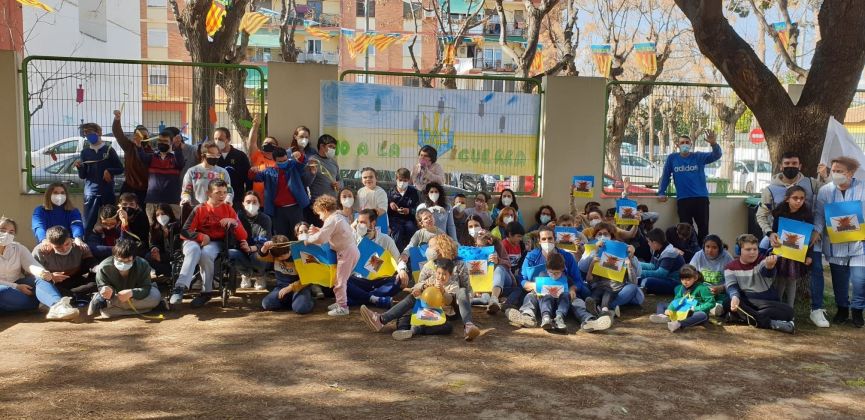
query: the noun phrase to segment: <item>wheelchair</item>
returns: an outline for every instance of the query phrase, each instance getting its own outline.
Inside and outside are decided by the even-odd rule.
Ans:
[[[225,236],[221,248],[214,261],[213,291],[218,293],[221,297],[221,304],[223,308],[227,307],[229,299],[235,294],[239,284],[239,276],[237,270],[230,261],[228,250],[236,247],[237,243],[233,229],[229,227],[225,229]],[[172,290],[179,277],[184,258],[183,249],[184,238],[178,233],[172,238],[170,247],[168,251],[171,256],[171,283],[170,287]],[[189,291],[195,289],[197,284],[199,290],[203,290],[204,280],[200,267],[196,266]]]

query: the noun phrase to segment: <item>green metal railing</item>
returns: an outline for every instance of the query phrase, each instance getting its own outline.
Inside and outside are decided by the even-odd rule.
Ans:
[[[405,87],[429,87],[429,93],[419,92],[427,102],[434,103],[452,91],[459,95],[469,91],[509,94],[515,99],[517,94],[526,93],[539,96],[536,107],[528,109],[520,108],[509,114],[519,118],[530,114],[537,121],[531,132],[534,142],[530,149],[534,152],[535,158],[528,172],[509,174],[507,169],[510,156],[518,156],[512,149],[507,153],[507,157],[501,157],[501,173],[465,173],[447,172],[448,193],[453,194],[459,192],[468,193],[480,191],[497,192],[509,187],[519,195],[537,195],[540,183],[540,155],[541,147],[540,136],[541,108],[543,89],[540,81],[532,78],[519,78],[507,76],[490,76],[427,74],[375,71],[346,70],[340,74],[339,81]],[[497,133],[472,133],[471,146],[477,145],[489,154],[482,155],[478,150],[478,157],[498,161],[500,157],[496,145],[501,146],[505,136],[517,131],[507,125],[502,117]],[[402,153],[379,169],[391,172],[397,169],[410,158],[416,157],[417,149],[412,149],[411,153]],[[417,110],[400,110],[389,115],[392,124],[400,119],[416,118]],[[462,111],[462,116],[466,117],[470,114],[475,118],[492,117],[491,113],[483,111],[483,105],[479,105],[478,113]],[[394,130],[390,132],[381,132],[374,135],[382,142],[397,135]],[[457,154],[446,153],[438,158],[442,162],[457,158]],[[454,146],[457,150],[465,140],[457,140]],[[455,101],[466,100],[465,97],[453,97]],[[419,130],[416,120],[414,131]],[[337,132],[336,137],[341,140]]]
[[[77,127],[84,122],[96,122],[102,126],[105,140],[110,141],[113,110],[122,110],[121,123],[130,138],[135,127],[143,124],[154,137],[163,127],[178,126],[187,141],[193,143],[204,140],[218,126],[230,127],[236,143],[247,136],[251,120],[231,117],[227,108],[229,94],[215,82],[230,78],[240,83],[234,102],[244,104],[251,115],[265,115],[266,75],[258,66],[244,65],[113,59],[31,56],[24,59],[20,69],[23,89],[24,117],[25,168],[28,189],[41,192],[49,182],[65,182],[72,190],[79,190],[82,185],[72,164],[84,145]],[[118,177],[114,183],[119,187],[123,177]],[[214,86],[212,92],[206,86]]]

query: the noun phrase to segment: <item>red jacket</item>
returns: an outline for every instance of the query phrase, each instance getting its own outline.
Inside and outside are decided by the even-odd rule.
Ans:
[[[195,207],[191,215],[187,219],[181,232],[182,237],[201,243],[202,239],[201,234],[206,234],[213,242],[225,239],[225,230],[220,223],[221,220],[227,218],[233,219],[237,222],[234,228],[234,236],[237,241],[245,241],[247,238],[247,233],[240,222],[236,213],[230,204],[224,203],[215,207],[206,202]]]

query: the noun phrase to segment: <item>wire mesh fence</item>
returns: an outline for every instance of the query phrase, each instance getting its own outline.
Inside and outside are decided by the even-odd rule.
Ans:
[[[233,132],[232,141],[239,146],[248,134],[252,116],[265,113],[266,82],[263,70],[253,66],[54,57],[30,56],[22,64],[22,76],[24,87],[24,103],[27,182],[29,188],[39,191],[52,182],[63,182],[76,191],[84,182],[79,179],[74,164],[86,144],[79,130],[81,124],[91,122],[99,124],[103,130],[103,140],[114,148],[123,159],[124,153],[112,135],[113,110],[121,110],[121,127],[127,137],[134,138],[137,127],[144,127],[149,134],[146,140],[155,138],[163,128],[177,127],[188,144],[195,145],[211,136],[215,127],[226,126]],[[114,179],[118,189],[123,180],[123,176]]]
[[[333,134],[340,142],[338,153],[344,177],[348,185],[360,184],[359,168],[370,166],[375,167],[379,173],[380,183],[395,183],[395,171],[399,168],[412,168],[417,161],[418,151],[423,144],[435,147],[439,154],[438,161],[446,172],[446,192],[450,195],[460,193],[469,194],[481,191],[491,193],[509,189],[523,195],[537,194],[539,158],[540,85],[536,80],[477,76],[455,76],[444,78],[440,75],[419,75],[411,73],[366,72],[350,70],[342,73],[339,83],[322,89],[322,132]]]

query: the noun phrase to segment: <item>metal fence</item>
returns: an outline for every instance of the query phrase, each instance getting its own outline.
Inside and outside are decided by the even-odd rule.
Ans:
[[[23,85],[27,184],[30,189],[39,191],[52,182],[63,182],[76,191],[83,186],[73,165],[85,145],[78,128],[84,122],[94,122],[102,126],[105,141],[111,143],[122,157],[124,152],[116,144],[111,133],[114,110],[120,110],[122,129],[131,139],[136,126],[143,125],[153,137],[166,127],[178,127],[187,143],[196,144],[212,135],[213,128],[223,126],[230,128],[233,142],[238,145],[247,137],[252,115],[265,113],[266,77],[261,68],[253,66],[153,61],[31,56],[24,60],[21,68]],[[114,179],[118,189],[123,180],[123,176]],[[224,90],[221,85],[232,86],[231,91]]]
[[[362,138],[364,147],[376,152],[377,169],[386,182],[394,182],[394,171],[401,167],[411,168],[416,161],[418,150],[429,134],[426,122],[436,120],[439,114],[443,120],[453,122],[450,131],[450,146],[440,150],[439,162],[445,167],[447,193],[499,192],[509,187],[519,195],[533,195],[538,193],[538,178],[540,137],[541,85],[537,80],[508,77],[421,75],[412,73],[367,72],[351,70],[341,73],[341,82],[366,83],[396,87],[428,88],[412,92],[411,104],[376,100],[375,105],[380,123],[373,122],[361,131],[356,130],[350,135],[334,126],[327,127],[328,115],[322,115],[322,130],[344,132],[332,132],[342,144],[348,137]],[[358,167],[369,166],[369,160],[348,156],[341,160],[344,177],[349,180],[356,177]],[[454,106],[449,88],[464,93]],[[349,144],[345,144],[345,149],[340,149],[339,154],[355,153]],[[525,121],[532,121],[532,126],[527,127]]]

